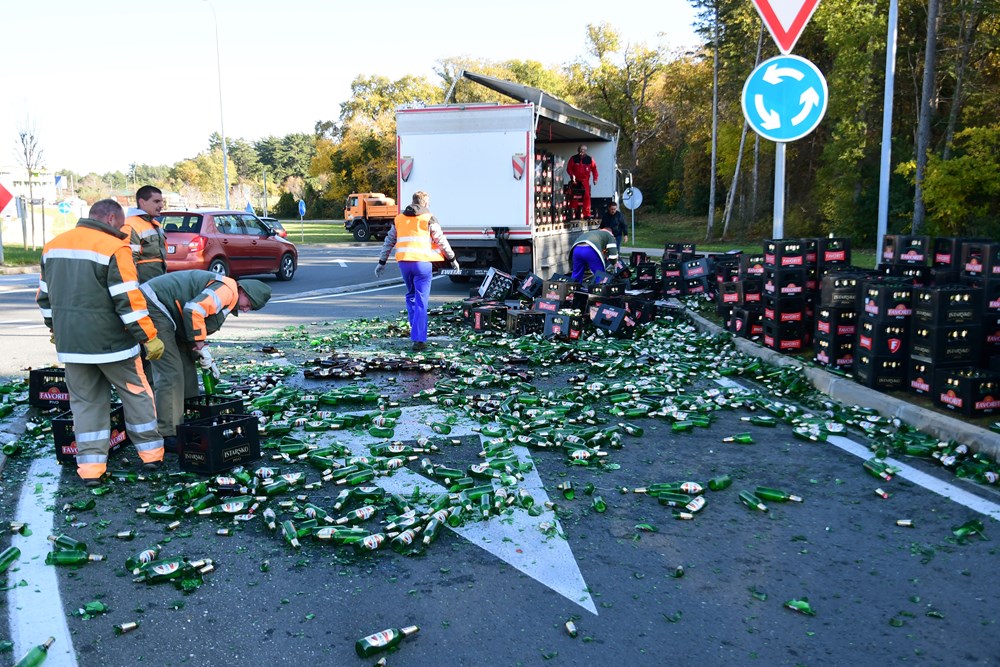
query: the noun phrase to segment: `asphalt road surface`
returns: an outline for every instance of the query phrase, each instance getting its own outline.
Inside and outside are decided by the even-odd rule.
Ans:
[[[556,505],[535,517],[522,508],[443,532],[421,555],[403,556],[387,548],[370,554],[305,538],[296,550],[257,518],[245,522],[186,515],[177,529],[134,511],[169,486],[168,480],[113,483],[109,493],[95,497],[81,488],[72,469],[60,469],[51,458],[9,460],[0,477],[0,521],[27,520],[32,534],[4,536],[0,548],[16,544],[23,554],[9,572],[4,606],[16,652],[0,655],[0,665],[10,664],[30,646],[56,635],[46,666],[295,664],[372,665],[376,658],[359,659],[352,648],[358,638],[381,629],[418,625],[421,631],[387,656],[389,665],[657,665],[669,663],[803,665],[996,665],[1000,659],[1000,604],[995,593],[997,494],[919,460],[898,461],[902,470],[890,482],[869,476],[860,465],[869,455],[858,432],[826,442],[802,441],[785,425],[769,428],[744,423],[749,410],[718,410],[711,427],[675,434],[663,418],[629,419],[646,430],[642,437],[625,436],[622,449],[610,449],[611,467],[570,466],[560,451],[516,449],[520,462],[531,465],[523,483],[541,508],[547,498]],[[261,363],[273,361],[258,346],[286,342],[273,328],[399,311],[400,292],[368,290],[355,295],[276,296],[273,304],[216,335],[221,350],[242,350]],[[435,437],[428,424],[458,411],[409,397],[433,385],[439,373],[372,373],[365,379],[404,403],[395,438]],[[159,543],[162,557],[211,558],[214,566],[201,587],[186,596],[171,585],[134,583],[124,559]],[[621,491],[660,482],[708,479],[726,473],[734,482],[725,490],[705,492],[706,506],[691,520],[678,520],[651,496]],[[48,535],[60,532],[83,541],[106,560],[71,569],[44,566]],[[461,445],[444,445],[432,462],[462,468],[480,460],[474,422],[460,414],[450,437],[461,437]],[[440,487],[414,463],[377,483],[407,498],[419,486],[422,508]],[[758,486],[777,487],[804,498],[803,503],[769,503],[765,513],[741,505],[737,493]],[[711,380],[713,361],[688,350],[681,360],[694,364],[696,377],[684,393],[695,395],[728,387],[728,380]],[[325,484],[274,498],[330,509],[341,487]],[[338,441],[360,455],[379,440],[361,431],[321,433],[321,442]],[[567,363],[534,380],[540,390],[563,389],[579,367]],[[391,338],[364,346],[368,354],[406,351],[406,339]],[[304,380],[296,371],[286,381],[321,393],[348,382]],[[952,527],[979,518],[987,537],[955,538]],[[271,462],[257,462],[318,480],[319,471],[302,463]],[[469,289],[440,280],[434,283],[435,300],[455,299]],[[73,612],[98,599],[109,612],[86,621]],[[136,469],[134,452],[116,456],[113,467]],[[739,431],[752,433],[753,445],[722,442]],[[65,503],[93,498],[93,510],[63,510]],[[608,504],[605,513],[595,511],[587,485]],[[806,599],[815,615],[802,614],[785,605]],[[118,637],[113,625],[139,621],[139,628]],[[570,481],[577,490],[574,500],[564,498],[557,486]],[[314,354],[306,348],[285,358],[296,365]],[[117,540],[114,534],[133,528],[138,535],[131,541]],[[670,328],[658,335],[678,340],[687,333]],[[768,398],[768,392],[741,378],[739,384]],[[568,635],[565,622],[574,621],[579,636]],[[442,348],[457,340],[435,338]]]

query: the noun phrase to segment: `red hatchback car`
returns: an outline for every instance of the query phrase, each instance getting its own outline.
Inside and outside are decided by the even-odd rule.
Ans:
[[[272,273],[280,280],[286,281],[292,279],[297,267],[297,249],[293,243],[277,235],[275,231],[252,214],[243,211],[227,210],[198,210],[194,211],[165,211],[157,218],[166,233],[167,249],[167,271],[196,269],[207,270],[234,277]]]

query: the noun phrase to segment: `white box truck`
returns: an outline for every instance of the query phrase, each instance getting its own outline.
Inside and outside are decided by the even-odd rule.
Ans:
[[[530,87],[464,71],[463,76],[523,102],[514,104],[451,104],[397,110],[397,193],[401,208],[410,202],[413,193],[422,190],[430,194],[430,209],[438,219],[463,268],[463,275],[451,275],[453,280],[468,280],[470,275],[484,274],[489,267],[520,275],[530,272],[544,278],[569,271],[569,251],[580,232],[596,228],[608,202],[617,198],[618,172],[616,162],[618,127]],[[583,143],[598,167],[598,182],[591,187],[592,218],[581,220],[579,199],[566,192],[565,164]]]

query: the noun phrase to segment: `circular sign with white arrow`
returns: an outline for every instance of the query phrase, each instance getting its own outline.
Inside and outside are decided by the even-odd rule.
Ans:
[[[761,136],[774,142],[790,142],[804,137],[815,129],[825,114],[828,102],[828,88],[825,78],[815,64],[801,57],[792,55],[782,55],[770,59],[760,64],[746,80],[741,100],[744,115],[751,127]]]

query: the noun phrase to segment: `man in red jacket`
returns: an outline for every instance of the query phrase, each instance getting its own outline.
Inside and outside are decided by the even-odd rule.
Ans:
[[[567,163],[566,170],[572,180],[580,183],[583,188],[583,215],[586,219],[591,217],[591,176],[595,185],[598,180],[598,172],[595,161],[587,153],[587,145],[579,145],[577,154],[572,156]]]

